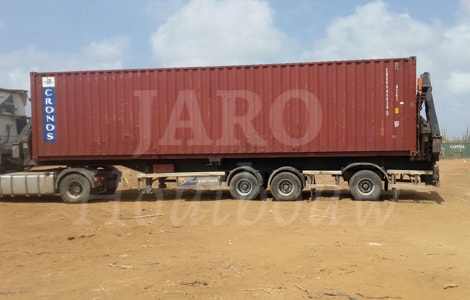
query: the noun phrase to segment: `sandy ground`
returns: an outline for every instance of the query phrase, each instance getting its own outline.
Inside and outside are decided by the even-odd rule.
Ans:
[[[127,190],[127,186],[135,184],[131,174],[127,174],[127,181],[112,199],[93,201],[87,204],[69,205],[62,203],[59,197],[37,198],[3,198],[0,203],[0,299],[269,299],[468,299],[470,292],[470,163],[460,160],[441,162],[442,187],[438,189],[401,191],[399,203],[388,201],[391,193],[385,193],[381,202],[353,202],[348,191],[324,192],[314,201],[279,202],[273,201],[231,201],[229,193],[168,190],[161,194],[143,196],[134,190]]]

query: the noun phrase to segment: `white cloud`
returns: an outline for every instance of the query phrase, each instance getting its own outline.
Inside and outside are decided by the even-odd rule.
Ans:
[[[148,3],[146,7],[146,13],[150,16],[158,21],[165,21],[169,15],[173,15],[184,6],[183,0],[156,0]]]
[[[123,68],[123,59],[125,59],[130,48],[130,44],[128,39],[123,37],[119,38],[111,39],[106,39],[102,41],[98,42],[93,42],[85,47],[83,50],[86,59],[89,60],[89,64],[94,65],[98,67],[107,69],[112,68]]]
[[[465,72],[455,71],[450,74],[450,75],[447,81],[447,85],[450,90],[451,91],[456,94],[467,94],[469,93],[470,81],[470,72]]]
[[[4,71],[0,73],[0,82],[2,83],[2,87],[16,89],[29,89],[29,71],[35,71],[39,69],[39,65],[42,61],[46,65],[50,61],[45,53],[41,51],[38,47],[32,46],[27,47],[27,48],[6,54],[0,55],[0,69]]]
[[[315,41],[313,48],[305,52],[303,56],[319,60],[375,58],[416,55],[422,49],[433,42],[437,26],[426,24],[414,19],[409,15],[405,13],[400,13],[390,12],[388,6],[382,1],[375,1],[365,5],[357,7],[354,14],[346,17],[342,17],[333,21],[328,28],[325,39]]]
[[[274,26],[274,14],[267,1],[259,0],[192,0],[177,12],[168,18],[151,37],[151,42],[154,56],[159,64],[166,66],[181,66],[223,64],[240,64],[278,61],[286,58],[291,53],[287,50],[291,45],[286,36]]]
[[[464,18],[466,18],[470,17],[470,0],[460,0],[460,7],[463,9],[461,10]]]
[[[130,45],[129,41],[125,38],[117,38],[115,39],[109,39],[97,42],[93,42],[83,48],[81,52],[77,53],[53,53],[47,52],[36,46],[31,46],[12,52],[5,54],[0,54],[0,79],[1,87],[5,88],[20,89],[29,89],[29,72],[34,71],[38,72],[43,71],[61,71],[74,70],[97,69],[122,68],[129,51]]]
[[[439,54],[442,58],[444,63],[449,67],[455,67],[459,68],[464,67],[470,68],[470,19],[467,21],[460,23],[453,27],[447,29],[442,39],[437,40],[436,43],[439,50]],[[470,11],[468,16],[470,17]]]

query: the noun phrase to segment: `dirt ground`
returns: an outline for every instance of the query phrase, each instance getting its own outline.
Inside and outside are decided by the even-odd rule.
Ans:
[[[438,189],[401,191],[399,203],[389,201],[391,193],[384,193],[382,202],[353,202],[348,191],[322,192],[315,201],[276,202],[270,199],[263,201],[232,201],[228,192],[212,191],[205,192],[168,190],[161,194],[143,196],[129,187],[135,186],[135,177],[128,172],[120,190],[111,198],[78,205],[63,204],[59,197],[3,198],[0,203],[0,299],[273,299],[467,299],[470,293],[470,161],[440,161],[442,186]]]

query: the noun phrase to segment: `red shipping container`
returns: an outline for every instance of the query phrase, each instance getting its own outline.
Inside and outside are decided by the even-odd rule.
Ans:
[[[33,144],[33,158],[38,161],[186,158],[230,157],[355,156],[390,155],[413,156],[417,149],[416,58],[391,59],[238,66],[67,72],[31,73]]]

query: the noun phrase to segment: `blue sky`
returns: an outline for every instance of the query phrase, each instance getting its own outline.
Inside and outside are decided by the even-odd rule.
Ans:
[[[288,62],[418,56],[418,73],[429,71],[433,79],[435,99],[441,124],[448,136],[459,137],[465,132],[470,121],[470,0],[427,1],[423,0],[363,0],[357,1],[335,0],[154,0],[90,0],[74,1],[52,0],[0,0],[0,87],[29,89],[29,71],[45,71],[182,66]]]

